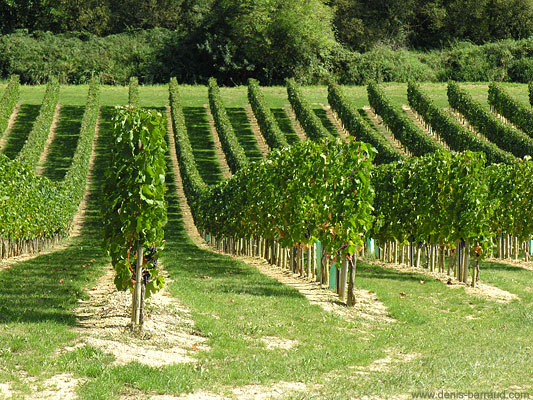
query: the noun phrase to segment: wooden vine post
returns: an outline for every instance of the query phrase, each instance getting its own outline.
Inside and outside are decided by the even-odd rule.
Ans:
[[[131,106],[117,107],[114,119],[114,138],[111,164],[106,173],[106,180],[102,205],[102,214],[104,225],[104,248],[111,258],[116,274],[114,281],[118,290],[130,290],[132,294],[132,328],[142,329],[144,300],[163,287],[164,281],[157,268],[157,260],[160,252],[163,248],[163,227],[167,220],[165,195],[166,148],[164,120],[162,114],[156,111],[146,110]]]

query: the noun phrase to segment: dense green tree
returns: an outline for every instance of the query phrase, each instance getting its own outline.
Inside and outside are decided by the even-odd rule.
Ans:
[[[216,76],[220,82],[226,84],[245,81],[250,77],[255,77],[264,83],[281,82],[288,76],[315,76],[326,73],[324,62],[336,45],[331,25],[332,12],[321,0],[294,0],[290,2],[283,0],[219,0],[214,3],[197,28],[171,45],[165,52],[173,65],[173,73],[187,81],[204,81],[210,76]]]

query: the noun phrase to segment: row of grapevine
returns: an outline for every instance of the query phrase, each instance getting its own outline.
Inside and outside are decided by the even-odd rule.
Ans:
[[[305,141],[287,148],[273,150],[264,162],[254,163],[239,171],[230,179],[211,188],[201,199],[202,218],[198,227],[214,238],[215,242],[225,239],[253,240],[257,238],[265,238],[277,251],[287,253],[287,249],[294,249],[291,258],[296,261],[299,250],[309,251],[319,239],[324,253],[339,260],[346,260],[347,290],[347,305],[354,305],[355,299],[353,295],[356,257],[358,251],[363,245],[365,236],[371,225],[373,191],[371,187],[370,175],[374,151],[369,145],[358,142],[344,143],[338,139],[319,142]]]
[[[372,233],[373,237],[384,243],[388,242],[409,243],[412,250],[410,259],[414,266],[419,266],[421,249],[425,244],[437,246],[441,253],[441,261],[445,246],[464,250],[466,255],[463,260],[467,263],[469,254],[474,255],[477,262],[482,254],[481,249],[488,249],[490,245],[491,202],[485,177],[485,156],[481,153],[467,152],[461,153],[437,152],[421,157],[413,157],[400,162],[381,166],[376,169],[373,179],[376,196],[374,204],[376,220]],[[456,266],[456,275],[460,281],[466,282],[468,265],[460,262]],[[472,276],[474,285],[476,276]],[[438,267],[443,270],[443,264]]]
[[[370,83],[367,88],[369,103],[374,110],[383,120],[392,132],[395,138],[401,142],[413,155],[418,156],[444,149],[443,147],[427,134],[415,125],[413,121],[401,110],[395,107],[386,97],[382,89],[376,83]]]
[[[139,107],[140,96],[139,91],[139,87],[138,78],[136,77],[131,77],[129,82],[128,99],[128,104],[134,107]]]
[[[501,149],[493,143],[485,140],[463,126],[443,109],[435,104],[428,95],[424,93],[416,83],[410,82],[407,89],[408,100],[410,105],[435,131],[446,143],[452,150],[459,151],[479,151],[485,153],[488,164],[497,163],[510,163],[517,160],[512,154]]]
[[[484,109],[481,104],[473,100],[471,96],[455,82],[448,83],[448,98],[450,106],[464,115],[471,125],[473,126],[488,139],[497,145],[502,149],[512,153],[518,157],[523,157],[527,155],[533,155],[533,139],[522,132],[501,121],[489,111]]]
[[[309,103],[305,99],[295,81],[291,79],[287,81],[287,92],[289,101],[295,113],[297,119],[307,135],[310,139],[315,141],[330,137],[330,134],[323,125],[321,120],[313,111]]]
[[[529,136],[533,138],[533,111],[529,108],[514,99],[499,85],[493,82],[489,86],[488,97],[488,101],[492,108]]]
[[[379,132],[370,125],[359,113],[346,97],[339,86],[331,82],[328,88],[328,102],[341,120],[343,125],[348,132],[358,140],[368,143],[375,147],[378,152],[375,159],[376,164],[382,164],[400,160],[404,158],[403,154],[393,147],[387,139]]]
[[[197,170],[180,108],[177,82],[173,78],[169,86],[176,148],[186,195],[198,229],[219,249],[231,253],[246,249],[247,253],[267,258],[273,263],[290,262],[294,271],[316,277],[316,243],[319,239],[323,247],[321,262],[322,279],[327,276],[326,267],[330,262],[327,256],[343,262],[344,275],[348,284],[342,291],[342,298],[346,292],[348,304],[353,305],[355,301],[353,294],[356,256],[358,248],[362,247],[365,232],[370,230],[372,193],[370,185],[370,172],[375,151],[367,144],[352,142],[345,144],[339,139],[321,143],[306,141],[294,146],[272,150],[265,161],[250,164],[236,172],[230,179],[209,188],[203,182]],[[345,179],[351,176],[358,179]]]
[[[0,138],[2,137],[8,125],[11,116],[18,101],[20,94],[20,84],[18,75],[12,75],[10,80],[0,100]]]
[[[163,287],[164,280],[157,268],[157,252],[162,250],[164,239],[163,227],[167,221],[167,206],[165,198],[166,185],[165,180],[167,147],[165,138],[166,132],[163,115],[159,111],[142,109],[129,105],[115,109],[111,163],[105,174],[104,193],[101,212],[103,221],[103,247],[111,259],[116,275],[114,281],[118,290],[130,289],[133,293],[132,322],[135,326],[143,325],[143,307],[144,299]]]
[[[257,80],[249,79],[248,86],[248,99],[258,123],[260,130],[270,149],[286,147],[288,144],[284,134],[280,129],[276,120],[270,109],[266,103]]]
[[[210,109],[214,119],[217,132],[228,164],[233,173],[248,165],[248,160],[244,151],[238,140],[228,116],[220,94],[220,90],[217,83],[216,79],[212,78],[209,81],[209,89],[208,89]]]
[[[59,84],[56,79],[52,79],[48,84],[46,90],[39,114],[33,125],[32,129],[23,147],[16,158],[22,160],[31,170],[36,167],[47,141],[50,131],[59,97]]]
[[[190,143],[184,116],[179,95],[179,87],[176,78],[171,78],[169,86],[169,101],[171,109],[171,119],[175,140],[175,145],[185,193],[192,211],[193,217],[196,222],[199,211],[197,198],[198,200],[202,193],[207,190],[207,186],[203,180],[198,170],[194,156],[192,147]]]
[[[93,81],[90,86],[79,139],[71,165],[63,182],[53,182],[44,177],[36,177],[33,171],[34,168],[19,159],[12,161],[4,156],[0,156],[0,186],[2,194],[0,198],[0,259],[26,253],[36,252],[49,245],[68,234],[71,228],[71,223],[82,199],[89,170],[91,149],[93,143],[98,112],[98,96],[99,92],[97,82]]]

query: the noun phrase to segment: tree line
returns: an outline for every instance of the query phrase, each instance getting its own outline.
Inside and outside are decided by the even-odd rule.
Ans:
[[[440,47],[456,40],[468,40],[477,44],[509,38],[520,39],[530,37],[533,33],[533,0],[309,0],[305,1],[269,0],[80,0],[0,0],[0,34],[9,34],[18,29],[26,29],[30,32],[38,30],[59,33],[71,31],[85,32],[99,36],[120,33],[133,29],[148,29],[160,27],[187,33],[199,32],[209,28],[212,34],[220,34],[228,24],[241,26],[244,36],[252,34],[257,42],[262,39],[260,33],[277,13],[293,9],[291,22],[306,25],[309,18],[313,29],[333,32],[337,41],[353,50],[364,51],[379,43],[428,48]]]

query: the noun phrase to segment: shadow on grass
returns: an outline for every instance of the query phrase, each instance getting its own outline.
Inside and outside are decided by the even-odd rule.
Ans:
[[[322,109],[312,109],[316,116],[317,115],[328,132],[335,137],[339,135],[338,131],[328,118],[327,115],[326,111]]]
[[[90,191],[84,225],[80,236],[72,239],[67,248],[26,261],[15,264],[9,269],[0,272],[0,323],[19,322],[37,322],[52,321],[73,326],[76,324],[76,319],[71,310],[78,305],[78,300],[84,296],[85,287],[95,281],[106,261],[101,250],[101,224],[99,212],[100,202],[100,190],[104,172],[108,164],[107,150],[110,145],[110,117],[113,109],[107,106],[102,113],[102,121],[93,174],[93,183]]]
[[[291,122],[285,111],[281,108],[272,108],[271,110],[282,132],[284,133],[289,144],[293,144],[299,141],[298,135],[294,131],[292,127]]]
[[[208,120],[206,111],[204,107],[185,107],[183,110],[189,137],[193,151],[194,157],[201,175],[205,182],[209,185],[215,184],[221,181],[223,177],[216,154],[213,140]]]
[[[16,157],[24,145],[27,138],[40,111],[40,105],[34,105],[22,104],[12,129],[7,140],[7,142],[2,153],[11,159],[17,158]]]
[[[183,219],[178,202],[175,183],[172,174],[168,173],[166,177],[168,190],[166,195],[168,204],[168,222],[165,228],[165,234],[166,246],[163,254],[166,259],[165,267],[174,278],[172,279],[189,280],[191,285],[209,292],[246,294],[260,296],[272,296],[303,297],[298,292],[273,280],[265,279],[254,269],[228,256],[201,249],[192,242],[184,228]],[[167,155],[167,161],[171,172],[170,160]],[[179,260],[179,262],[172,262],[172,260]]]
[[[419,282],[421,280],[434,280],[433,278],[429,278],[424,275],[425,270],[421,269],[420,273],[413,273],[401,272],[391,269],[385,268],[372,264],[368,264],[364,261],[358,261],[357,266],[357,277],[366,278],[379,279],[384,280],[407,281]]]
[[[227,108],[227,113],[239,142],[243,148],[247,157],[251,161],[255,161],[262,160],[263,158],[262,154],[258,147],[256,140],[244,108]]]
[[[84,106],[62,106],[60,115],[54,139],[50,146],[49,153],[44,165],[44,175],[54,181],[59,181],[63,179],[71,164],[78,141],[79,137],[84,110]]]

